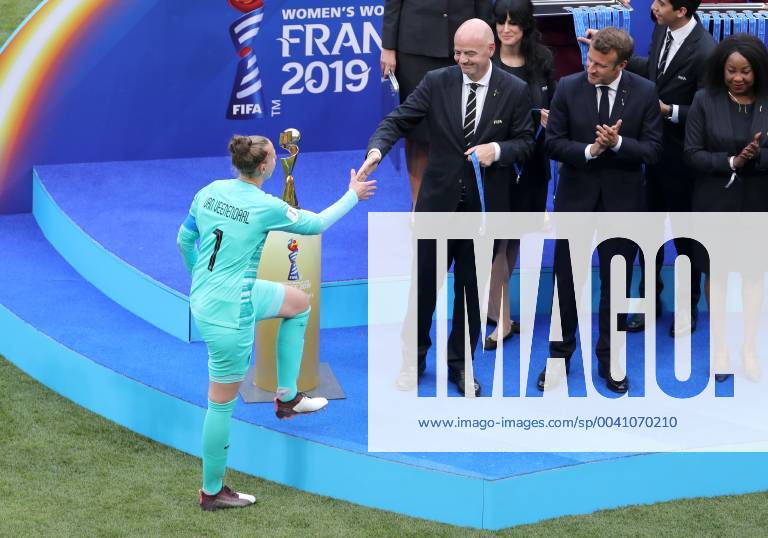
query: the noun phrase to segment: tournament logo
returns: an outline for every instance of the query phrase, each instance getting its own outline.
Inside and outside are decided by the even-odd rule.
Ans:
[[[237,73],[230,99],[227,114],[227,119],[252,119],[264,117],[263,111],[262,84],[257,59],[253,45],[255,39],[259,32],[264,15],[263,0],[228,0],[230,6],[244,14],[230,25],[230,35],[240,60],[238,64]]]
[[[289,273],[287,280],[290,281],[298,281],[300,278],[297,262],[297,258],[299,250],[298,242],[292,238],[288,240],[287,247],[289,251],[288,257],[290,262],[290,266]]]

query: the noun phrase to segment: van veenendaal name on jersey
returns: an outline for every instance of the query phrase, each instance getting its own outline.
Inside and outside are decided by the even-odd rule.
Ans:
[[[208,197],[205,202],[203,208],[241,223],[249,224],[248,220],[249,212],[218,200],[212,197]]]

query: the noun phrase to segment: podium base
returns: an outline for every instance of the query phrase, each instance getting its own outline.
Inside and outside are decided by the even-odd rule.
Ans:
[[[345,399],[346,397],[344,392],[334,375],[329,364],[320,362],[318,366],[318,374],[320,381],[319,385],[315,388],[305,393],[309,396],[312,397],[322,396],[329,400],[338,399]],[[253,384],[254,369],[253,365],[247,373],[246,377],[241,386],[239,392],[242,399],[247,403],[256,403],[273,402],[275,397],[275,392],[266,391]]]

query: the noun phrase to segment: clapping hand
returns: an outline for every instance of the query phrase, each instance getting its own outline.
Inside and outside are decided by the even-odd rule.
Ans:
[[[740,168],[745,166],[748,161],[754,159],[759,155],[760,147],[760,139],[762,135],[762,132],[757,132],[753,137],[753,138],[742,150],[739,155],[734,158],[734,168]]]
[[[619,131],[623,121],[620,118],[613,126],[605,125],[596,125],[596,141],[599,145],[604,147],[605,149],[612,148],[618,144],[619,140]]]

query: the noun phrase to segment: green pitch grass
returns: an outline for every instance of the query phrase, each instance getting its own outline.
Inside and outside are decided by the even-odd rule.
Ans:
[[[258,496],[255,507],[204,514],[196,504],[201,470],[200,460],[135,434],[81,408],[40,385],[0,357],[0,516],[0,536],[113,536],[134,535],[157,536],[374,536],[420,537],[433,536],[652,536],[765,536],[768,531],[768,494],[691,500],[600,512],[593,515],[563,518],[494,533],[452,527],[367,508],[311,494],[238,473],[228,473],[227,482],[238,489]],[[259,458],[259,447],[253,447],[253,458]]]
[[[256,507],[202,514],[195,501],[200,479],[200,461],[135,434],[81,408],[41,386],[0,357],[0,536],[270,536],[397,537],[466,536],[646,536],[657,538],[668,536],[766,536],[768,532],[768,494],[690,500],[601,512],[587,516],[564,518],[496,533],[480,532],[422,521],[309,494],[238,473],[228,475],[228,483],[259,498]],[[0,0],[0,45],[37,4],[37,0]],[[259,458],[259,447],[254,447],[253,458]]]

